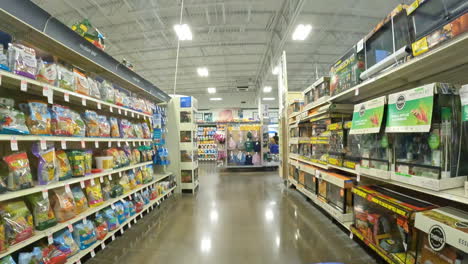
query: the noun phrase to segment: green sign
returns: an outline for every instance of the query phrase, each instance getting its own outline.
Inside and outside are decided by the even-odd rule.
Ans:
[[[384,113],[385,101],[385,96],[383,96],[354,106],[354,109],[350,134],[362,134],[379,133]]]
[[[386,128],[386,132],[394,133],[403,132],[429,132],[432,118],[435,83],[433,83],[406,91],[392,94],[388,98],[388,112]]]
[[[462,121],[467,121],[468,119],[468,85],[464,85],[460,90],[460,97],[462,105]]]

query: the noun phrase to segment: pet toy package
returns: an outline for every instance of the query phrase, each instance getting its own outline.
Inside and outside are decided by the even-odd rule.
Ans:
[[[99,179],[94,179],[86,181],[86,193],[88,201],[90,207],[96,207],[101,205],[104,201],[102,193],[100,184]]]
[[[39,69],[37,75],[37,80],[44,82],[50,85],[56,85],[58,77],[57,65],[56,64],[52,62],[48,62],[41,59],[39,59],[38,67]]]
[[[100,213],[97,213],[95,218],[94,220],[94,224],[96,228],[95,230],[96,234],[96,238],[99,240],[102,240],[107,236],[108,232],[109,232],[107,223],[102,213],[98,212]]]
[[[51,109],[50,114],[51,112],[51,131],[53,135],[66,136],[72,136],[74,133],[74,129],[73,125],[72,116],[69,108],[61,105],[54,104]]]
[[[109,121],[110,125],[110,134],[112,138],[119,138],[120,136],[119,124],[117,118],[113,117],[110,117]]]
[[[75,91],[78,93],[86,95],[89,95],[89,85],[87,77],[81,72],[77,69],[74,69],[73,72],[74,77]]]
[[[83,117],[86,124],[86,136],[89,137],[99,137],[100,135],[100,129],[98,116],[96,112],[88,110],[86,110]]]
[[[109,232],[118,229],[119,225],[119,223],[116,215],[113,209],[109,208],[108,208],[104,210],[103,215],[103,216],[106,221],[108,228],[108,230]]]
[[[71,168],[73,177],[77,177],[84,176],[86,173],[85,156],[85,152],[80,150],[69,150],[71,151],[67,151],[67,155]]]
[[[69,179],[72,177],[72,172],[69,160],[68,159],[66,152],[63,150],[56,150],[55,152],[56,160],[56,164],[55,169],[56,177],[61,181]]]
[[[69,70],[69,69],[62,65],[57,65],[57,69],[58,85],[61,88],[71,91],[75,91],[74,78],[73,72]]]

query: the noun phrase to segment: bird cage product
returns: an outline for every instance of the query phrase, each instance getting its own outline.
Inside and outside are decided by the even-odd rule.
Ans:
[[[418,200],[386,188],[378,186],[359,186],[352,189],[354,196],[354,222],[351,228],[352,233],[375,251],[389,263],[415,263],[417,242],[417,233],[414,227],[415,213],[430,210],[435,208],[435,206],[424,201]]]
[[[407,9],[407,13],[414,28],[415,40],[416,40],[412,45],[412,51],[414,56],[420,55],[428,51],[436,46],[468,31],[468,2],[464,0],[415,0]]]
[[[356,170],[361,174],[377,177],[385,179],[390,179],[391,150],[388,136],[383,132],[382,125],[385,115],[385,107],[386,97],[381,97],[355,105],[353,114],[352,125],[350,132],[350,135],[355,135],[358,143],[358,152],[361,160]]]
[[[328,160],[327,160],[329,164],[341,167],[343,164],[345,149],[344,150],[345,142],[343,126],[343,122],[339,122],[328,125],[327,130],[329,131]]]
[[[460,115],[461,111],[460,101],[456,87],[450,84],[433,83],[405,91],[389,95],[387,110],[388,116],[386,126],[386,133],[391,133],[394,139],[393,150],[395,157],[395,167],[390,176],[393,180],[434,190],[450,189],[463,186],[466,176],[466,168],[458,165],[462,156]]]
[[[364,54],[363,50],[357,51],[357,47],[355,44],[351,49],[346,52],[339,60],[337,60],[330,70],[330,97],[338,94],[353,87],[361,82],[360,75],[365,68],[364,61]]]
[[[365,80],[377,74],[383,70],[404,60],[410,53],[410,47],[412,36],[409,25],[409,20],[406,13],[406,6],[400,4],[384,19],[374,27],[374,29],[364,38],[363,43],[365,54],[365,71],[360,74],[360,79]]]
[[[468,214],[464,212],[451,207],[444,207],[423,212],[417,213],[415,219],[415,226],[419,234],[419,238],[417,254],[417,263],[420,264],[430,263],[435,264],[448,264],[453,263],[460,264],[464,264],[468,263]]]
[[[360,159],[359,148],[360,146],[359,135],[351,135],[350,133],[352,125],[352,121],[346,121],[343,126],[344,130],[345,144],[345,150],[343,163],[342,167],[347,168],[354,170],[356,169],[356,165],[360,164],[361,158]]]

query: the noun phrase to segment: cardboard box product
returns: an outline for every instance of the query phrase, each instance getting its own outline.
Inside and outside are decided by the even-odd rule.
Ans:
[[[354,198],[354,223],[352,228],[362,236],[366,243],[370,244],[375,248],[397,263],[415,263],[417,243],[417,234],[414,225],[414,219],[417,212],[427,211],[435,208],[433,204],[418,200],[383,187],[375,186],[360,186],[353,188]]]
[[[333,96],[353,87],[361,82],[360,75],[365,69],[364,52],[362,48],[358,53],[356,45],[349,50],[339,59],[335,63],[330,70],[330,96]]]
[[[449,1],[443,0],[416,0],[406,9],[413,26],[416,41],[412,45],[413,56],[418,56],[441,44],[463,33],[468,31],[468,3],[464,0],[453,0]]]
[[[416,214],[415,225],[418,231],[419,239],[417,254],[417,264],[423,264],[429,263],[434,264],[464,264],[468,263],[468,214],[464,212],[451,207],[445,207],[419,213]]]

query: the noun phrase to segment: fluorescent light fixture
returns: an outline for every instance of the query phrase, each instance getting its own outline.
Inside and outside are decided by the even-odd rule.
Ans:
[[[191,40],[192,40],[192,33],[189,26],[186,24],[176,24],[175,26],[174,24],[174,29],[180,41]]]
[[[272,97],[265,97],[264,96],[263,101],[273,101],[276,99]]]
[[[208,88],[207,89],[209,94],[213,94],[216,93],[216,88],[212,87]]]
[[[209,74],[208,69],[205,67],[199,67],[198,69],[197,67],[197,72],[199,76],[203,77],[207,77]]]
[[[299,24],[296,28],[292,36],[293,40],[305,40],[311,31],[312,30],[312,26],[309,24],[305,25],[303,24]]]
[[[210,98],[210,101],[220,101],[224,99],[221,98]]]
[[[211,249],[211,238],[207,237],[203,237],[205,238],[202,238],[201,243],[201,251],[205,253],[210,251]]]
[[[272,91],[272,87],[270,86],[266,86],[263,88],[263,92],[266,93],[270,93]]]
[[[273,68],[272,73],[274,75],[278,75],[280,71],[280,68],[277,66]]]

